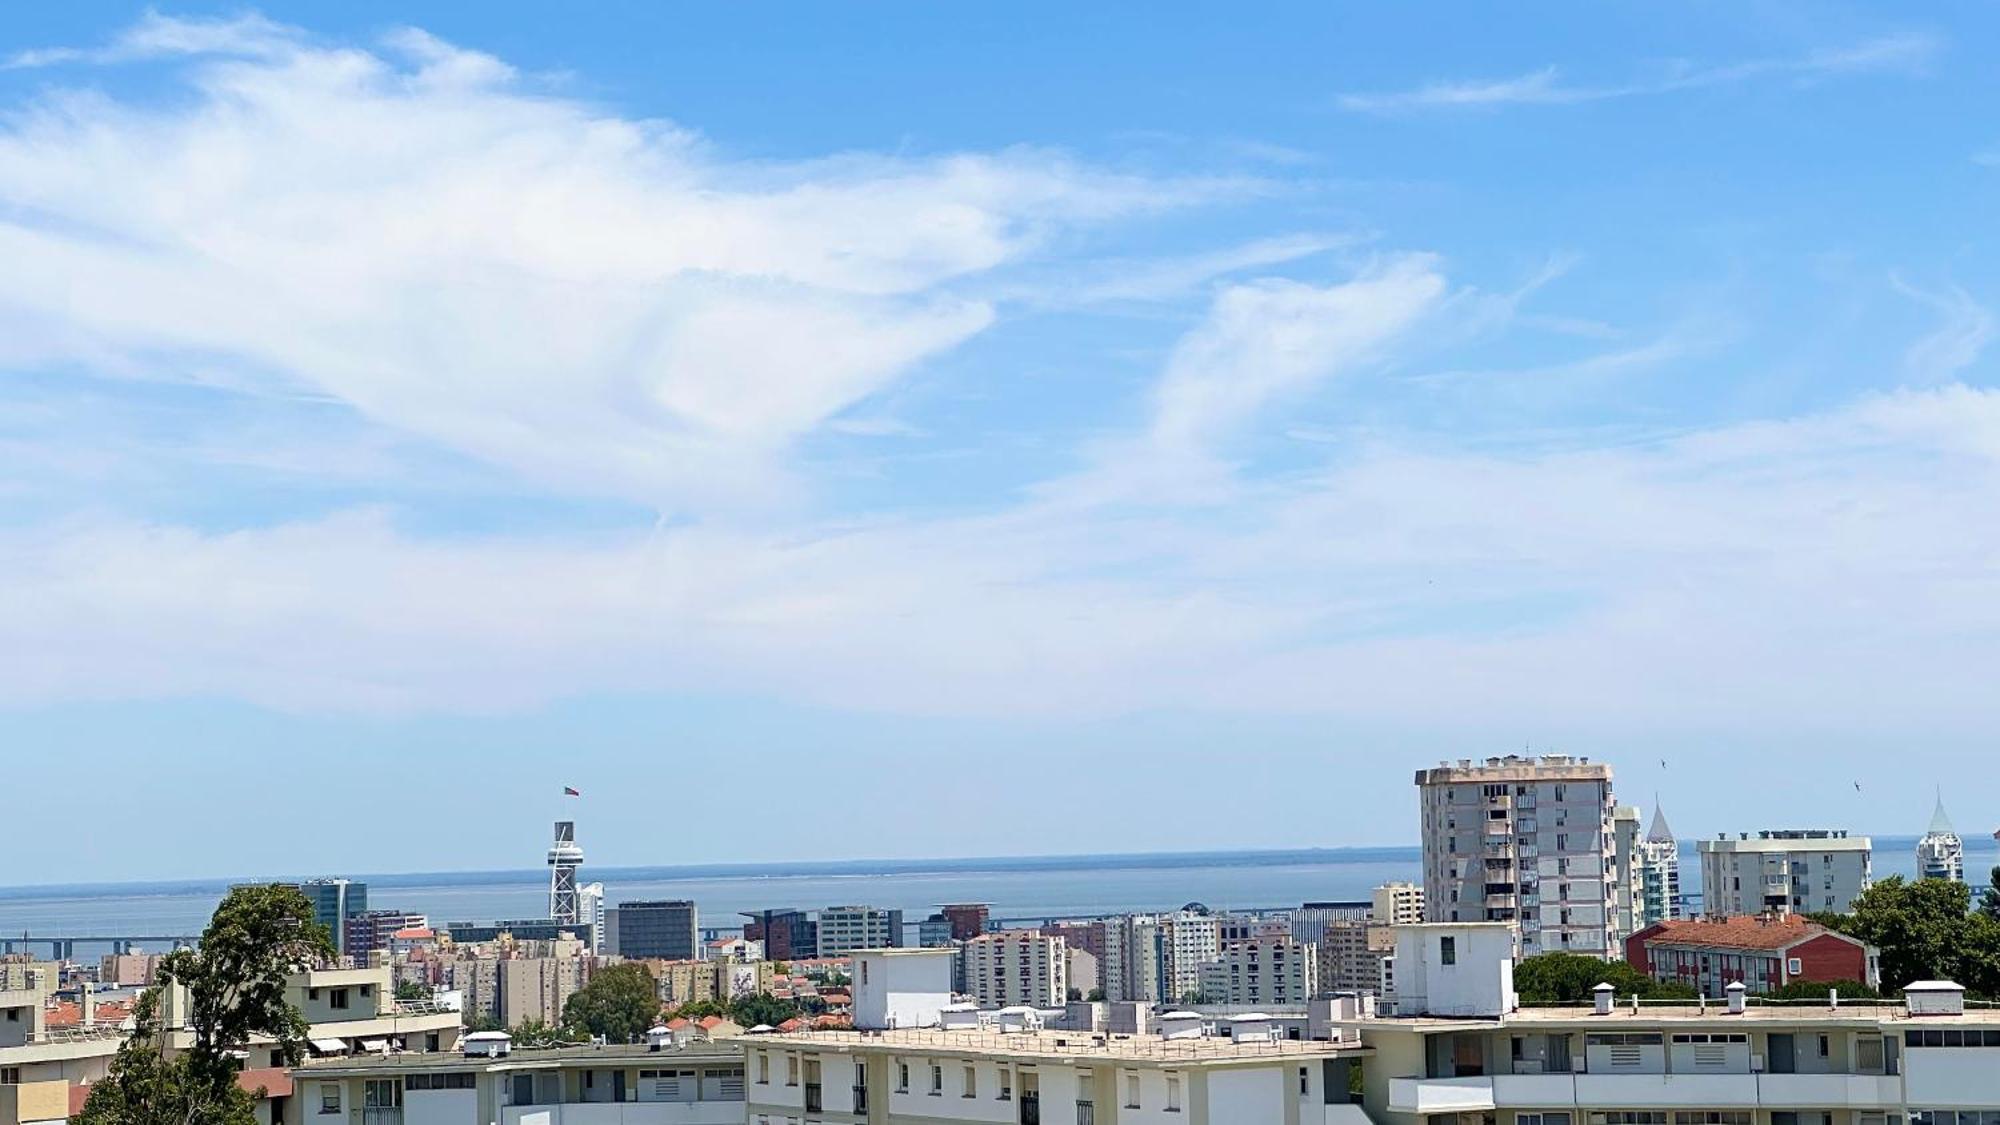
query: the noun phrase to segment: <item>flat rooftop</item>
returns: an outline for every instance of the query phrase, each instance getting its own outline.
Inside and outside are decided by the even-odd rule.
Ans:
[[[1493,1028],[1529,1025],[1573,1028],[1698,1025],[1711,1029],[1740,1023],[1878,1026],[1887,1023],[1943,1027],[1972,1024],[2000,1028],[2000,1006],[1984,1007],[1971,1000],[1962,1014],[1911,1015],[1906,1005],[1896,1001],[1843,1000],[1835,1009],[1822,1000],[1797,1003],[1760,1004],[1753,998],[1742,1014],[1730,1014],[1723,999],[1710,1000],[1705,1010],[1695,1003],[1641,1004],[1636,1012],[1625,998],[1608,1015],[1595,1015],[1591,1004],[1524,1007],[1501,1018],[1379,1016],[1373,1019],[1335,1021],[1341,1025],[1368,1028]]]
[[[743,1060],[742,1039],[732,1039],[725,1042],[708,1042],[655,1050],[643,1044],[594,1046],[586,1045],[545,1048],[517,1048],[505,1057],[467,1056],[458,1051],[408,1052],[385,1055],[358,1055],[310,1060],[297,1068],[298,1072],[321,1076],[334,1076],[431,1071],[499,1071],[588,1065],[619,1066],[658,1064],[737,1065]]]
[[[1174,1064],[1239,1062],[1278,1057],[1326,1057],[1360,1054],[1369,1050],[1356,1042],[1295,1041],[1241,1042],[1219,1037],[1165,1039],[1157,1035],[1128,1036],[1094,1032],[1040,1030],[1003,1033],[991,1030],[898,1029],[878,1032],[835,1030],[790,1033],[748,1037],[744,1041],[748,1046],[775,1045],[842,1050],[893,1050],[899,1053],[1079,1062],[1095,1059],[1122,1061],[1154,1060]]]

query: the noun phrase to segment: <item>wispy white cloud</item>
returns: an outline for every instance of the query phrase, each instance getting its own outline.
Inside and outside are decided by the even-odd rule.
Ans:
[[[1409,90],[1341,95],[1337,103],[1347,110],[1382,113],[1415,110],[1487,108],[1512,105],[1557,105],[1647,95],[1766,79],[1806,81],[1863,73],[1921,70],[1943,47],[1937,36],[1906,31],[1847,46],[1820,48],[1793,58],[1757,59],[1711,66],[1676,63],[1658,75],[1605,84],[1567,84],[1555,65],[1503,79],[1435,81]]]
[[[391,33],[378,53],[326,45],[255,18],[211,25],[153,17],[85,62],[189,54],[193,97],[147,108],[92,95],[57,95],[0,125],[0,324],[0,364],[84,363],[152,378],[200,375],[250,391],[321,394],[393,429],[440,443],[544,483],[672,506],[777,490],[793,443],[994,323],[993,303],[963,283],[1035,256],[1053,233],[1207,200],[1221,187],[1100,172],[1053,154],[1022,150],[905,160],[862,153],[792,164],[730,160],[669,123],[623,119],[575,101],[521,91],[508,65],[412,29]]]
[[[1925,290],[1912,285],[1898,275],[1891,275],[1891,284],[1897,291],[1938,311],[1943,318],[1939,327],[1911,344],[1903,356],[1903,370],[1906,381],[1913,385],[1930,386],[1952,381],[1979,358],[1993,337],[1995,322],[1990,311],[1963,289],[1955,285],[1936,291]]]

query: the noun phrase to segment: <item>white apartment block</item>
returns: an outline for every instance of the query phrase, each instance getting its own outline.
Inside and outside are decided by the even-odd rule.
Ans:
[[[1759,1005],[1735,987],[1726,998],[1669,1005],[1625,1004],[1605,990],[1595,1004],[1521,1009],[1513,1000],[1506,938],[1488,942],[1428,925],[1414,944],[1398,941],[1399,973],[1422,971],[1429,981],[1427,1001],[1342,1025],[1371,1050],[1364,1073],[1364,1104],[1376,1125],[1983,1125],[2000,1107],[2000,1009],[1968,1011],[1958,986],[1938,981],[1910,986],[1904,1000]]]
[[[1318,949],[1312,944],[1298,942],[1289,937],[1264,937],[1232,942],[1223,947],[1218,959],[1200,967],[1200,993],[1206,1003],[1255,1006],[1302,1005],[1318,991]]]
[[[1916,845],[1917,877],[1921,879],[1935,878],[1964,883],[1964,842],[1956,832],[1944,808],[1940,794],[1926,832]]]
[[[1425,894],[1421,885],[1405,882],[1390,882],[1377,887],[1372,891],[1370,920],[1389,925],[1408,925],[1425,921]]]
[[[1348,1074],[1359,1047],[1328,1042],[1289,1042],[1261,1031],[1235,1040],[1207,1035],[1116,1037],[1022,1029],[1010,1033],[981,1028],[957,1030],[826,1031],[761,1037],[747,1044],[746,1125],[783,1125],[804,1122],[847,1125],[1359,1125],[1368,1123],[1347,1092]]]
[[[1189,908],[1161,917],[1159,924],[1161,970],[1166,993],[1161,999],[1174,1002],[1198,992],[1201,986],[1201,966],[1217,960],[1221,951],[1222,919],[1197,904],[1190,904]]]
[[[1602,957],[1619,955],[1615,912],[1612,772],[1609,766],[1580,758],[1552,755],[1461,761],[1417,772],[1422,818],[1425,917],[1432,922],[1506,922],[1515,926],[1523,955],[1560,951]]]
[[[1031,931],[997,931],[981,935],[963,943],[959,950],[965,992],[983,1007],[1005,1007],[1021,1005],[1044,1008],[1061,1006],[1067,1001],[1068,973],[1065,942],[1060,938]]]
[[[743,1053],[736,1045],[693,1042],[509,1051],[506,1055],[395,1055],[319,1060],[295,1070],[283,1125],[558,1125],[740,1125],[745,1119]]]
[[[1841,830],[1770,830],[1696,841],[1702,876],[1703,912],[1710,915],[1845,911],[1871,881],[1872,848],[1870,838],[1852,836]]]
[[[1639,843],[1637,857],[1640,893],[1636,922],[1640,928],[1665,920],[1681,918],[1683,911],[1679,846],[1660,808],[1656,805],[1646,836]]]

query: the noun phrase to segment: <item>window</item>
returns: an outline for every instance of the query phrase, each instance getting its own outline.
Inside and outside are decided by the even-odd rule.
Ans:
[[[1165,1111],[1177,1113],[1181,1111],[1181,1078],[1175,1075],[1167,1075],[1166,1080],[1166,1100]]]
[[[770,1084],[770,1059],[768,1053],[759,1053],[757,1059],[758,1084],[766,1085]]]
[[[336,1114],[341,1112],[341,1086],[336,1083],[320,1083],[320,1106],[319,1113],[324,1114]]]
[[[934,1063],[930,1068],[930,1096],[942,1096],[942,1066]]]
[[[1456,964],[1455,938],[1451,936],[1441,936],[1439,942],[1440,963],[1447,966]]]
[[[1304,1095],[1309,1093],[1309,1073],[1307,1067],[1299,1067],[1297,1071],[1298,1087],[1299,1094]]]
[[[1516,1125],[1571,1125],[1571,1115],[1567,1112],[1538,1112],[1536,1113],[1516,1113],[1515,1118]]]
[[[963,1068],[964,1089],[962,1096],[966,1098],[976,1097],[976,1067],[968,1065]]]
[[[412,1074],[406,1078],[405,1087],[409,1090],[469,1090],[475,1088],[475,1075],[470,1072],[457,1072],[438,1074]]]
[[[0,1067],[0,1085],[20,1085],[20,1067]]]
[[[364,1109],[378,1109],[399,1108],[403,1104],[401,1083],[397,1079],[369,1080],[364,1082]]]
[[[348,990],[344,988],[331,989],[329,996],[329,1005],[331,1009],[342,1010],[350,1008]]]
[[[1590,1125],[1667,1125],[1667,1115],[1665,1111],[1616,1111],[1594,1112],[1589,1115]]]
[[[897,1063],[897,1078],[896,1091],[908,1093],[910,1086],[910,1069],[908,1063]]]
[[[1752,1125],[1753,1115],[1751,1111],[1714,1111],[1675,1111],[1674,1116],[1674,1125]]]
[[[1125,1108],[1135,1109],[1140,1108],[1140,1080],[1136,1074],[1127,1074],[1126,1079],[1126,1091]]]
[[[786,1065],[786,1086],[795,1086],[799,1085],[799,1061],[798,1056],[788,1054],[785,1059]]]
[[[997,1096],[998,1100],[1011,1100],[1012,1092],[1012,1072],[1007,1066],[1001,1066],[998,1071],[998,1089]]]

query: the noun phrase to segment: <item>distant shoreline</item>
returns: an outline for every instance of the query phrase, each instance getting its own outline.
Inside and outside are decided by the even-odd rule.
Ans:
[[[1422,856],[1418,845],[1243,850],[938,858],[818,860],[630,866],[587,866],[591,879],[619,881],[678,879],[767,879],[1014,872],[1242,867],[1277,867],[1328,862],[1417,862]],[[545,880],[543,868],[383,873],[320,872],[241,875],[173,880],[29,884],[0,887],[0,900],[54,900],[79,898],[164,896],[223,891],[233,883],[339,874],[383,888],[448,885],[469,887],[505,885]],[[1914,849],[1918,836],[1873,836],[1876,852]],[[1987,837],[1967,838],[1967,854],[1985,854],[1996,849]],[[1692,855],[1694,840],[1680,840],[1682,853]]]

